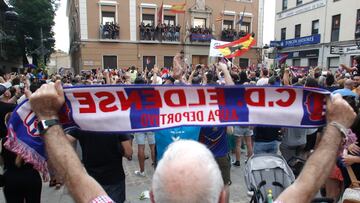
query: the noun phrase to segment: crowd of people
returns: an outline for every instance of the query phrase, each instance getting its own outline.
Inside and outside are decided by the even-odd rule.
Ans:
[[[59,125],[50,126],[44,134],[45,143],[53,178],[66,185],[76,202],[124,202],[126,198],[126,189],[125,175],[122,163],[122,158],[132,159],[132,140],[135,139],[138,146],[139,169],[133,172],[139,176],[147,176],[144,162],[146,158],[144,150],[147,140],[151,150],[151,159],[155,168],[151,191],[151,202],[228,202],[229,198],[228,188],[232,184],[230,166],[240,167],[241,144],[246,144],[248,160],[255,154],[267,153],[280,154],[284,157],[297,177],[296,181],[277,198],[277,202],[309,202],[322,187],[324,196],[338,202],[345,188],[349,187],[351,182],[346,168],[351,166],[356,176],[360,180],[360,147],[358,141],[360,137],[360,114],[356,115],[359,109],[360,81],[360,56],[354,57],[354,67],[349,67],[342,64],[337,72],[324,71],[320,68],[313,68],[302,77],[294,77],[287,68],[281,67],[275,70],[248,70],[220,63],[209,65],[186,65],[182,52],[174,57],[173,68],[167,69],[156,66],[151,70],[134,67],[91,71],[76,75],[69,72],[62,75],[47,75],[46,72],[30,68],[21,73],[1,73],[0,82],[0,130],[3,144],[6,140],[6,122],[17,103],[29,98],[32,109],[40,120],[56,119],[58,112],[65,102],[62,86],[113,84],[184,85],[272,85],[317,87],[327,89],[335,94],[327,102],[327,125],[322,128],[303,129],[299,128],[251,126],[208,127],[196,126],[179,127],[151,132],[102,136],[97,133],[90,133],[77,129],[65,130]],[[3,147],[1,154],[5,170],[3,183],[5,197],[8,202],[40,202],[41,190],[41,178],[36,170],[29,164],[24,162],[21,157]],[[81,162],[71,143],[79,142],[82,150]],[[174,141],[171,135],[196,141]],[[211,33],[211,31],[198,28],[194,33]],[[168,148],[157,148],[165,142]],[[141,37],[149,36],[143,29]],[[235,147],[228,144],[233,138]],[[346,129],[344,136],[340,129]],[[353,137],[345,141],[344,137]]]
[[[193,41],[211,41],[212,37],[212,29],[210,28],[200,26],[196,26],[191,28],[190,29],[190,40]]]
[[[224,41],[233,41],[240,38],[245,36],[246,34],[246,32],[242,31],[237,32],[236,30],[229,28],[227,29],[222,30],[221,36],[221,40]]]
[[[180,34],[181,26],[179,25],[172,25],[164,23],[160,24],[159,23],[156,27],[153,25],[149,24],[149,23],[145,25],[146,24],[142,22],[139,26],[140,35],[140,39],[143,40],[150,40],[155,41],[153,40],[164,41],[180,41]]]
[[[100,26],[102,37],[104,39],[115,39],[119,38],[119,35],[120,29],[119,25],[113,22],[106,22],[105,24]]]

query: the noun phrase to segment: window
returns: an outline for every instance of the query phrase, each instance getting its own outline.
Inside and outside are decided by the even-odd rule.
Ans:
[[[286,10],[287,8],[288,0],[282,0],[282,10]]]
[[[223,29],[233,29],[233,21],[229,20],[224,20],[223,23]]]
[[[164,23],[167,25],[171,25],[169,26],[174,25],[175,26],[176,25],[175,18],[176,20],[175,16],[164,16]]]
[[[105,25],[107,23],[116,23],[115,18],[115,12],[107,12],[103,11],[102,14],[102,24]]]
[[[153,14],[143,14],[142,17],[142,22],[146,25],[144,26],[148,25],[152,26],[154,25],[154,21],[155,17]]]
[[[357,28],[355,30],[360,32],[360,9],[357,10],[356,26],[355,28]]]
[[[297,24],[296,26],[295,24],[295,38],[299,38],[301,35],[301,24]]]
[[[171,56],[164,56],[164,67],[170,69],[172,69],[173,63],[173,58],[175,57]]]
[[[340,15],[336,15],[332,17],[332,21],[331,36],[331,42],[338,41],[339,41],[340,25],[341,16]]]
[[[285,40],[286,38],[286,28],[282,28],[281,31],[281,40]]]
[[[312,21],[312,35],[318,34],[319,32],[319,20],[316,20]]]
[[[147,68],[149,70],[153,69],[156,62],[156,60],[155,56],[143,56],[143,68]]]
[[[328,69],[335,68],[333,69],[338,69],[339,65],[339,57],[328,57]]]
[[[297,6],[303,3],[303,1],[301,0],[296,0],[296,4]]]
[[[117,56],[103,56],[103,68],[106,69],[116,69],[117,67]]]
[[[317,67],[318,65],[318,58],[309,58],[308,61],[308,66],[311,67]]]
[[[205,28],[206,26],[206,19],[204,18],[194,18],[194,27],[200,27]]]
[[[300,66],[300,59],[293,59],[293,61],[292,65],[295,66]]]
[[[239,66],[242,68],[247,68],[249,65],[249,59],[247,58],[240,58],[239,61]]]
[[[242,31],[246,33],[250,33],[251,32],[250,27],[251,29],[251,23],[249,22],[243,22],[240,28],[240,31]]]

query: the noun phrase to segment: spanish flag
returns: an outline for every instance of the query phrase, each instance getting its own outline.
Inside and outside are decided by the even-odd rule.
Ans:
[[[185,9],[186,3],[182,3],[184,4],[173,4],[170,9],[170,12],[175,13],[185,13]]]
[[[248,51],[256,42],[256,40],[251,36],[253,35],[249,34],[244,37],[230,43],[214,47],[226,58],[231,58],[235,57],[240,56]]]

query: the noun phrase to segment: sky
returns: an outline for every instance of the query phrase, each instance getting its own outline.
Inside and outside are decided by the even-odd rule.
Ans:
[[[55,24],[54,29],[56,42],[55,47],[57,49],[64,50],[62,51],[68,52],[69,48],[69,36],[68,19],[66,15],[66,8],[67,0],[60,0],[60,5],[56,13],[55,20]],[[264,22],[263,43],[265,44],[269,44],[270,40],[273,40],[274,36],[275,6],[275,0],[265,0]]]
[[[67,0],[60,0],[60,5],[56,13],[55,20],[55,24],[54,28],[55,36],[56,41],[55,46],[56,49],[60,49],[66,52],[68,52],[69,48],[69,36],[68,19],[66,15],[66,8]]]

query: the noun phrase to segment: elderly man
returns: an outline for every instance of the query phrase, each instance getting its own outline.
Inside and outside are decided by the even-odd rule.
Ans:
[[[211,152],[203,145],[195,141],[187,140],[180,140],[171,144],[158,165],[153,177],[151,197],[151,201],[154,203],[179,202],[198,202],[211,203],[226,202],[226,191],[220,170]]]
[[[354,81],[350,79],[347,79],[344,84],[344,88],[343,89],[339,89],[334,91],[333,94],[337,94],[337,93],[344,97],[348,96],[352,96],[356,98],[358,98],[358,94],[356,94],[356,93],[352,91],[354,87]]]
[[[293,202],[310,202],[311,198],[314,196],[330,173],[335,161],[340,144],[343,138],[342,133],[353,124],[355,116],[352,108],[342,99],[340,95],[335,95],[327,104],[327,115],[328,123],[323,137],[317,149],[309,159],[301,174],[294,184],[281,194],[277,201],[282,203]],[[199,164],[208,162],[195,160],[191,161],[188,154],[180,153],[169,153],[169,155],[176,156],[175,160],[179,164],[167,162],[170,164],[163,164],[156,170],[162,170],[170,174],[161,174],[160,180],[169,187],[162,191],[155,187],[158,183],[159,179],[155,178],[153,194],[153,199],[166,202],[225,202],[225,195],[222,189],[221,177],[218,170],[206,168],[207,175],[202,170],[204,166]],[[65,183],[76,202],[93,203],[113,203],[104,190],[85,170],[71,145],[68,141],[60,124],[53,121],[54,125],[49,125],[47,129],[42,132],[44,139],[49,160],[60,175],[64,177]],[[29,98],[32,109],[36,114],[39,121],[44,122],[51,120],[58,119],[58,113],[65,101],[63,90],[59,80],[54,84],[45,84],[33,94],[28,91],[26,93]],[[191,156],[196,156],[204,159],[202,155],[198,156],[197,153],[205,153],[188,147],[187,150],[192,151]],[[212,193],[208,193],[210,185],[215,188]],[[158,177],[159,172],[155,171],[155,177]],[[182,170],[175,170],[177,167],[182,167]],[[211,165],[216,165],[213,159]],[[184,159],[189,161],[183,163]],[[196,199],[201,197],[203,195],[203,199]],[[171,194],[174,199],[168,196]],[[211,185],[207,181],[211,180]],[[171,180],[172,184],[167,182]],[[196,195],[192,193],[196,191]]]

